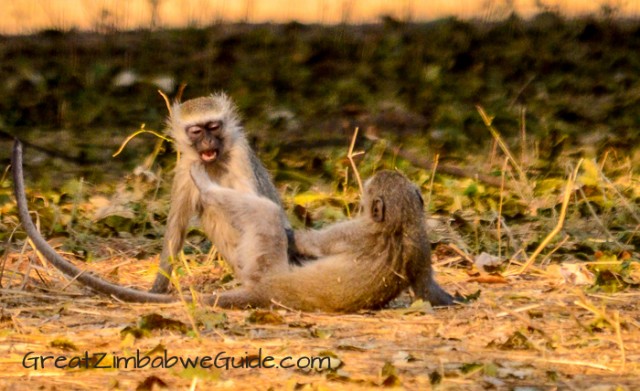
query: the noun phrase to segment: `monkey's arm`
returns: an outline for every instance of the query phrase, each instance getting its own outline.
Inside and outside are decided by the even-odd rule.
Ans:
[[[435,306],[446,306],[454,304],[454,298],[448,293],[435,281],[431,264],[431,258],[430,245],[425,232],[419,232],[417,236],[405,235],[404,238],[406,242],[403,246],[408,258],[414,260],[410,264],[407,270],[407,275],[409,279],[411,288],[416,297],[429,302]]]
[[[357,218],[334,224],[320,230],[295,230],[294,233],[296,248],[300,254],[307,256],[320,257],[350,251],[353,246],[353,242],[359,240],[362,236],[363,223],[360,219]]]
[[[182,167],[177,167],[172,189],[171,205],[167,221],[160,261],[159,270],[150,292],[157,293],[161,293],[166,292],[169,285],[169,278],[173,267],[172,263],[183,247],[189,221],[196,211],[196,204],[194,195],[192,191],[193,187],[189,182],[191,180]]]
[[[425,269],[411,285],[412,290],[417,297],[425,301],[429,301],[434,306],[448,306],[454,304],[454,298],[448,293],[437,283],[433,277],[433,273],[430,267]]]

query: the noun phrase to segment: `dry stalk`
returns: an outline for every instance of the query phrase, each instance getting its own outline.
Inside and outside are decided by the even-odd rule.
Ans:
[[[48,269],[47,262],[43,255],[39,252],[39,251],[35,250],[36,255],[40,262],[41,262],[42,266],[44,269]],[[34,249],[35,249],[35,245],[29,237],[27,240],[27,241],[30,247]]]
[[[67,281],[68,282],[64,285],[63,286],[61,290],[64,291],[76,281],[77,279],[78,278],[86,272],[86,270],[82,270],[82,272],[81,272],[76,275],[71,279]]]
[[[523,167],[526,163],[526,111],[526,107],[522,106],[521,109],[521,130],[520,134],[521,138],[521,159],[520,163]]]
[[[502,211],[504,194],[505,172],[506,171],[509,159],[505,158],[502,168],[501,173],[501,183],[500,192],[498,213],[497,226],[498,248],[498,258],[501,259],[501,233]]]
[[[572,360],[560,359],[552,359],[538,358],[534,361],[555,364],[568,365],[572,365],[591,368],[604,370],[612,372],[615,370],[607,366],[590,362]]]
[[[0,183],[4,183],[6,179],[11,168],[11,164],[8,164],[5,169],[3,173],[2,177],[0,177]]]
[[[170,116],[172,115],[172,109],[170,101],[168,97],[165,93],[160,90],[158,90],[156,91],[160,94],[164,101],[166,105]],[[181,89],[179,93],[181,97],[181,95],[184,88],[181,85]]]
[[[496,318],[505,317],[512,314],[523,312],[538,308],[542,306],[542,304],[530,304],[532,305],[528,305],[514,309],[510,310],[505,310],[495,315]]]
[[[195,305],[195,303],[198,303],[197,297],[197,293],[193,289],[193,287],[189,287],[192,298],[192,303],[188,303],[185,298],[185,295],[181,294],[176,295],[178,296],[187,316],[191,325],[193,331],[197,338],[200,338],[200,334],[198,330],[197,324],[191,310],[191,304]],[[171,283],[175,286],[177,292],[182,292],[179,279],[177,278],[170,279]]]
[[[552,250],[547,253],[540,263],[541,267],[551,256],[553,254],[563,246],[570,239],[570,235],[566,235]]]
[[[280,302],[274,299],[271,299],[271,303],[288,311],[294,313],[299,313],[302,312],[298,310],[291,307],[287,306]]]
[[[494,161],[496,157],[497,151],[497,141],[494,139],[492,142],[491,150],[490,154],[489,163],[489,170],[491,170],[493,169]]]
[[[455,244],[450,243],[446,245],[463,258],[472,264],[474,264],[475,263],[473,258],[468,254],[464,251],[455,245]]]
[[[574,304],[588,311],[607,322],[614,330],[616,334],[616,341],[620,350],[621,356],[621,371],[624,371],[626,364],[626,356],[625,349],[621,333],[619,311],[613,311],[613,318],[607,314],[605,308],[599,309],[590,301],[585,296],[582,291],[577,291],[579,298],[579,300],[574,301]]]
[[[489,130],[494,138],[498,143],[503,152],[511,161],[514,167],[518,174],[520,181],[521,181],[528,186],[528,182],[526,176],[520,166],[514,158],[505,142],[503,140],[499,133],[492,124],[492,118],[489,117],[481,106],[476,106],[479,113],[482,118],[485,125]]]
[[[126,138],[120,146],[118,150],[111,157],[115,157],[119,155],[130,141],[137,136],[143,133],[149,133],[159,138],[163,141],[173,142],[172,140],[161,134],[155,131],[145,129],[145,124],[142,124],[139,130],[133,133]]]
[[[187,86],[187,84],[185,83],[181,83],[178,89],[175,99],[176,102],[181,102],[184,91]]]
[[[542,269],[532,265],[527,269],[532,273],[534,273],[545,276],[549,276],[551,274],[545,270]],[[513,276],[515,275],[519,275],[521,271],[517,270],[519,271],[507,271],[501,275],[505,277]],[[519,262],[515,260],[511,259],[510,264],[517,266],[523,267],[524,263]]]
[[[614,313],[614,327],[616,334],[616,338],[618,345],[620,349],[621,357],[621,366],[620,371],[623,372],[625,371],[626,363],[626,356],[624,344],[622,337],[620,323],[620,319],[619,312],[617,309]]]
[[[432,169],[430,181],[429,190],[427,198],[427,210],[430,211],[431,209],[431,201],[434,182],[436,172],[439,160],[439,154],[436,154],[434,158],[433,168]]]
[[[157,142],[151,155],[145,160],[144,165],[145,167],[149,168],[161,150],[163,142],[166,141],[170,143],[174,141],[156,131],[145,129],[145,124],[143,123],[138,131],[134,132],[125,139],[118,149],[112,156],[113,157],[118,156],[132,139],[143,133],[149,133],[159,138],[158,142]],[[165,103],[170,117],[172,114],[172,107],[168,96],[160,90],[158,91]],[[180,101],[183,91],[187,84],[181,84],[176,98],[176,102]],[[176,151],[178,161],[180,159],[180,155],[179,151]]]
[[[541,336],[545,339],[547,343],[551,344],[553,341],[551,337],[540,327],[537,327],[532,321],[528,319],[518,312],[507,309],[498,305],[496,306],[503,311],[499,314],[506,313],[510,315],[518,320],[525,325],[527,328],[535,330],[539,332]],[[539,352],[543,352],[547,351],[547,350],[532,343],[533,348]]]
[[[573,189],[578,172],[582,162],[582,160],[580,160],[573,172],[568,179],[565,187],[565,191],[562,205],[559,218],[556,226],[545,238],[539,245],[534,252],[525,263],[520,270],[514,274],[522,274],[534,263],[536,258],[542,251],[562,229],[566,216],[568,206],[571,196],[573,193],[572,189]]]
[[[598,168],[598,173],[601,178],[605,181],[616,194],[620,199],[625,208],[626,208],[636,221],[640,224],[640,217],[633,206],[631,204],[620,192],[604,173],[603,171]]]
[[[462,260],[462,256],[453,256],[437,262],[431,264],[434,267],[450,266],[450,267],[456,264],[460,261]]]
[[[26,247],[27,243],[35,252],[37,257],[40,261],[42,265],[42,266],[46,271],[48,268],[48,263],[41,253],[36,249],[35,245],[30,238],[27,237],[27,241],[26,241],[21,253],[24,254]],[[41,232],[40,224],[39,213],[35,212],[31,212],[34,214],[35,218],[35,225],[37,230]]]
[[[14,235],[17,230],[19,225],[16,225],[13,229],[8,238],[6,242],[5,248],[6,250],[0,262],[0,288],[2,288],[2,280],[4,276],[5,267],[10,253],[9,249],[9,245],[12,241]]]
[[[354,131],[348,152],[347,156],[349,160],[358,184],[360,192],[360,194],[363,194],[363,187],[361,179],[354,160],[352,159],[355,157],[364,154],[364,151],[359,151],[355,153],[353,151],[357,137],[359,129],[357,126]]]
[[[193,271],[192,271],[188,261],[187,260],[185,256],[184,251],[181,250],[178,255],[178,257],[182,265],[184,266],[185,270],[189,276],[193,276]]]
[[[212,245],[209,251],[206,256],[206,258],[204,264],[210,265],[214,263],[217,260],[221,260],[221,256],[218,252],[216,247]]]
[[[620,244],[613,236],[609,230],[602,221],[596,213],[588,199],[582,188],[577,189],[590,212],[594,220],[601,228],[609,240],[610,240],[620,245]]]

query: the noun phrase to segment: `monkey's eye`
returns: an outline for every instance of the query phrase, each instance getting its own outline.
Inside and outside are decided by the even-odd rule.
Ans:
[[[220,129],[222,125],[222,121],[218,121],[220,120],[216,121],[209,122],[206,124],[206,128],[209,130],[216,130]]]
[[[195,138],[200,136],[202,134],[203,130],[200,126],[191,126],[186,129],[186,131],[187,135],[191,138]]]

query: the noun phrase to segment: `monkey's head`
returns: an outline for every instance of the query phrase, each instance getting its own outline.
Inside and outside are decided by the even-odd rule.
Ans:
[[[377,173],[365,182],[362,203],[363,212],[368,216],[376,223],[380,224],[387,229],[393,231],[397,230],[407,224],[416,223],[423,224],[424,219],[423,215],[424,201],[418,188],[401,173],[394,171],[385,170]]]
[[[194,161],[199,160],[206,164],[213,164],[220,161],[224,161],[237,141],[244,136],[239,127],[239,121],[236,108],[232,101],[223,92],[212,95],[188,100],[182,103],[175,103],[172,107],[172,113],[169,119],[170,132],[184,158]]]

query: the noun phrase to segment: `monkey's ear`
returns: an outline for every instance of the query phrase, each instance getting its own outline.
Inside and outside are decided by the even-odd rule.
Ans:
[[[383,199],[380,197],[375,197],[372,202],[371,211],[372,219],[376,222],[380,222],[384,221],[385,207]]]
[[[417,189],[415,189],[416,195],[417,193],[418,198],[420,201],[422,207],[424,207],[424,200],[419,190]]]

